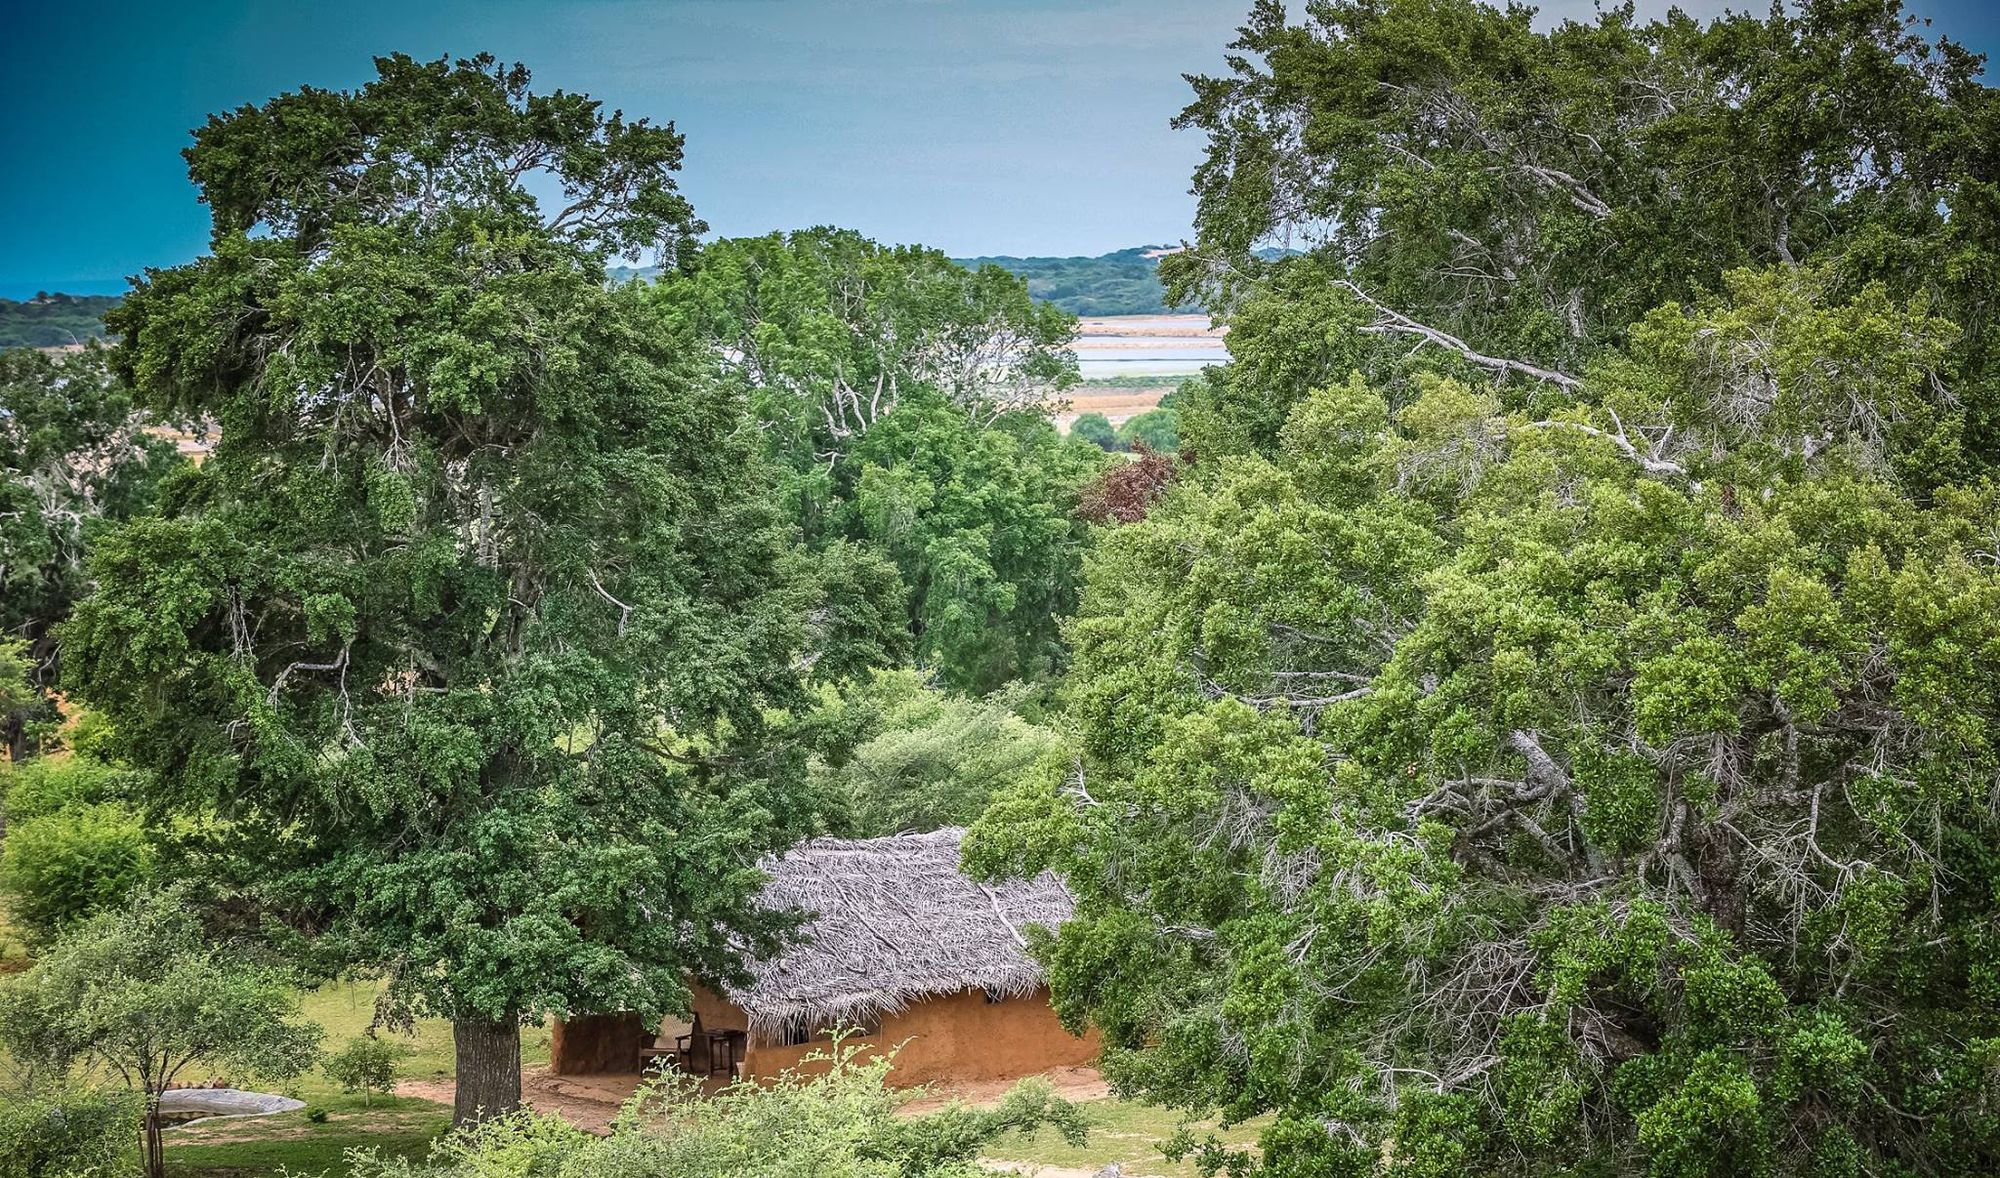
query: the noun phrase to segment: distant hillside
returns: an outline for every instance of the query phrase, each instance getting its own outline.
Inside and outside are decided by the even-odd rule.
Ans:
[[[968,268],[991,262],[1024,278],[1032,295],[1080,316],[1159,314],[1191,309],[1170,307],[1156,271],[1158,255],[1167,247],[1136,247],[1092,257],[1022,257],[1000,256],[954,259]]]
[[[98,295],[76,296],[58,293],[45,293],[26,301],[0,300],[0,348],[19,347],[53,347],[106,336],[101,316],[119,301],[119,297]]]
[[[1164,290],[1156,274],[1157,255],[1167,247],[1137,247],[1093,257],[1026,257],[996,256],[952,259],[969,269],[990,262],[1025,278],[1032,296],[1083,316],[1159,314],[1175,310],[1166,304]],[[660,271],[657,267],[612,266],[608,274],[614,283],[654,279]]]

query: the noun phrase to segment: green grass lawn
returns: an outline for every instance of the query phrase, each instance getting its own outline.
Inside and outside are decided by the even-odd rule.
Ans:
[[[378,981],[333,982],[301,996],[302,1015],[326,1029],[322,1047],[330,1051],[365,1032],[371,1021],[382,986]],[[412,1079],[448,1078],[453,1074],[454,1061],[450,1023],[440,1019],[418,1020],[412,1036],[382,1030],[381,1035],[412,1048],[399,1067],[400,1076]],[[549,1029],[545,1026],[524,1028],[522,1035],[522,1060],[525,1067],[549,1062]],[[300,1091],[287,1093],[309,1099],[308,1093],[316,1089],[326,1092],[336,1091],[322,1076],[310,1075],[294,1085]]]
[[[341,1176],[347,1173],[346,1156],[349,1150],[369,1149],[388,1156],[422,1159],[429,1152],[432,1141],[449,1127],[449,1109],[427,1101],[377,1097],[370,1108],[357,1096],[337,1095],[314,1101],[309,1107],[326,1113],[324,1122],[311,1122],[303,1110],[264,1117],[217,1121],[168,1132],[164,1159],[173,1178],[243,1178],[276,1174]]]
[[[1069,1146],[1054,1129],[1045,1128],[1033,1134],[1010,1133],[987,1144],[980,1154],[995,1161],[1094,1171],[1115,1161],[1130,1178],[1158,1175],[1167,1178],[1195,1178],[1197,1171],[1191,1159],[1170,1162],[1158,1148],[1186,1122],[1181,1112],[1113,1098],[1082,1103],[1090,1124],[1089,1137],[1082,1146]],[[1191,1127],[1197,1141],[1213,1133],[1231,1145],[1251,1145],[1268,1120],[1260,1118],[1226,1129],[1218,1129],[1213,1122],[1192,1122]]]
[[[375,1098],[371,1107],[361,1096],[344,1093],[317,1070],[290,1081],[266,1081],[254,1076],[228,1078],[239,1087],[278,1092],[307,1102],[307,1110],[262,1117],[221,1121],[168,1132],[165,1153],[170,1173],[179,1178],[233,1178],[289,1172],[296,1175],[345,1175],[347,1150],[371,1148],[385,1154],[422,1158],[435,1138],[449,1127],[449,1107],[416,1098]],[[367,1029],[382,985],[376,981],[334,982],[301,996],[302,1014],[326,1029],[323,1047],[332,1051]],[[451,1026],[445,1020],[419,1020],[412,1035],[380,1033],[411,1048],[398,1067],[400,1078],[417,1080],[448,1079],[454,1072]],[[522,1053],[524,1067],[545,1064],[549,1057],[549,1030],[531,1027],[523,1030]],[[314,1109],[326,1113],[325,1122],[310,1121],[306,1114]]]

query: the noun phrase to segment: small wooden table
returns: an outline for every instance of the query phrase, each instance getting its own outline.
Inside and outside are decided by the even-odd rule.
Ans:
[[[741,1062],[744,1046],[747,1042],[747,1032],[739,1029],[718,1029],[701,1032],[707,1046],[707,1075],[714,1076],[718,1069],[718,1064],[725,1075],[734,1078],[736,1065]]]

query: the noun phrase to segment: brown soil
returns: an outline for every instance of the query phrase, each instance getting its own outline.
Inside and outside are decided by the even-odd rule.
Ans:
[[[1050,419],[1065,434],[1079,415],[1091,412],[1103,413],[1114,426],[1156,407],[1161,399],[1173,386],[1163,385],[1156,388],[1124,388],[1094,392],[1090,390],[1072,390],[1069,409],[1052,415]]]
[[[1079,333],[1086,335],[1129,335],[1151,337],[1196,337],[1221,338],[1226,330],[1212,326],[1210,318],[1206,314],[1162,315],[1087,317],[1079,319]]]

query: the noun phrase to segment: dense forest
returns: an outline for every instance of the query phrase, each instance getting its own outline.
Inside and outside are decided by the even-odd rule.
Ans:
[[[1032,296],[1078,316],[1141,315],[1198,310],[1194,303],[1171,305],[1158,275],[1158,260],[1169,247],[1137,247],[1091,257],[1022,257],[1000,256],[957,259],[959,264],[972,268],[991,264],[1023,278]]]
[[[9,725],[0,892],[28,956],[0,994],[0,1145],[51,1174],[167,1169],[153,1096],[211,1062],[282,1082],[339,1059],[356,1074],[420,1020],[449,1024],[455,1129],[427,1158],[356,1143],[343,1172],[387,1178],[538,1174],[973,1178],[1002,1134],[1081,1136],[1087,1117],[1034,1085],[991,1107],[895,1117],[882,1060],[702,1094],[667,1082],[599,1136],[521,1105],[523,1028],[590,1012],[670,1016],[796,936],[796,922],[758,906],[759,858],[810,837],[965,827],[965,868],[987,883],[1054,872],[1076,902],[1073,920],[1019,930],[1065,1027],[1098,1032],[1111,1091],[1186,1119],[1162,1147],[1176,1164],[1237,1178],[1650,1178],[1986,1175],[2000,1170],[2000,203],[2000,98],[1975,55],[1925,34],[1894,0],[1810,0],[1763,14],[1642,21],[1627,7],[1553,25],[1471,0],[1260,2],[1177,121],[1205,140],[1193,241],[1159,266],[1170,298],[1227,324],[1228,361],[1180,384],[1165,417],[1049,423],[1075,384],[1078,299],[1144,312],[1152,260],[973,259],[828,228],[713,241],[678,185],[684,138],[496,61],[387,58],[357,91],[297,90],[211,118],[185,155],[214,223],[210,254],[148,275],[107,317],[116,347],[0,354],[0,701]],[[331,1055],[291,995],[354,977],[380,986],[366,1033]],[[157,431],[197,420],[220,428],[204,463],[181,461]],[[662,257],[643,280],[614,282],[609,258]],[[560,212],[522,181],[553,169]]]
[[[43,292],[26,301],[0,300],[0,348],[36,347],[43,348],[79,344],[104,337],[103,315],[118,302],[118,296],[75,296],[66,294]]]
[[[1158,274],[1158,259],[1174,247],[1158,246],[1130,248],[1095,256],[1059,257],[1026,257],[996,256],[952,259],[956,264],[972,270],[991,265],[1022,278],[1032,298],[1077,316],[1140,315],[1198,311],[1199,306],[1192,302],[1172,306]],[[658,267],[613,266],[609,272],[613,282],[651,281],[662,273]],[[1262,257],[1276,256],[1278,250],[1260,250]]]

